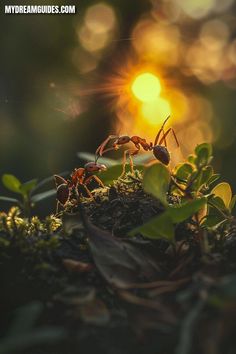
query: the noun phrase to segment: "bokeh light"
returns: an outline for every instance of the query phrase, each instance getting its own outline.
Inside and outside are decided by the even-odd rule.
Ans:
[[[140,100],[144,102],[153,101],[160,95],[161,89],[161,85],[160,81],[157,76],[151,73],[140,73],[134,80],[131,87],[133,94]]]
[[[215,0],[176,0],[178,4],[182,9],[185,13],[187,15],[195,19],[199,19],[204,17],[209,14],[209,12],[213,9],[215,4]]]
[[[139,57],[154,61],[157,63],[165,63],[168,56],[168,65],[176,65],[179,58],[178,51],[178,47],[180,40],[180,32],[177,26],[160,22],[160,21],[157,22],[152,19],[145,19],[138,22],[133,31],[132,35],[133,39],[132,44]]]
[[[107,45],[109,38],[109,36],[107,32],[98,32],[92,31],[84,25],[80,30],[79,32],[79,36],[80,42],[85,49],[90,52],[92,52],[97,51],[102,49]]]
[[[230,32],[227,24],[224,22],[220,20],[215,19],[213,20],[208,21],[202,25],[200,32],[200,41],[205,47],[210,49],[213,50],[219,50],[223,48],[226,44],[228,41],[230,34]]]
[[[90,6],[86,12],[84,20],[86,26],[90,31],[98,33],[102,33],[107,32],[113,29],[116,23],[116,19],[113,8],[104,3],[99,3],[92,6]]]
[[[171,108],[170,103],[165,99],[160,97],[155,100],[155,101],[143,103],[141,111],[143,116],[147,122],[151,124],[152,125],[156,126],[163,123],[162,122],[166,119],[165,118],[172,114],[171,113]]]
[[[117,23],[115,13],[112,7],[105,3],[101,2],[90,6],[87,10],[83,19],[82,23],[79,23],[77,27],[77,33],[79,41],[83,48],[89,52],[93,53],[98,52],[106,48],[111,41],[115,31]]]

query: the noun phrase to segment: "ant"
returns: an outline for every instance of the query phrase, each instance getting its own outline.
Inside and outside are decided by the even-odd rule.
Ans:
[[[98,176],[94,175],[95,172],[106,171],[106,166],[102,164],[99,164],[95,162],[89,162],[84,165],[84,168],[78,168],[73,171],[69,179],[67,180],[60,176],[54,175],[55,184],[56,184],[57,197],[58,203],[64,206],[69,199],[71,194],[74,192],[77,196],[78,195],[80,187],[83,186],[89,197],[93,198],[91,191],[89,190],[87,186],[93,178],[100,186],[104,187],[103,183]],[[58,204],[57,207],[58,210]]]
[[[131,142],[135,145],[135,149],[129,149],[124,151],[123,164],[123,171],[121,175],[122,176],[124,175],[127,156],[129,157],[131,170],[132,174],[134,171],[134,167],[133,163],[132,156],[137,155],[142,147],[146,151],[152,151],[155,158],[164,164],[168,165],[170,161],[170,154],[167,148],[167,144],[166,139],[169,133],[172,132],[176,142],[176,143],[179,148],[179,144],[175,133],[173,128],[169,128],[165,133],[164,129],[165,125],[171,116],[168,116],[163,123],[161,127],[156,136],[154,143],[147,143],[146,139],[144,139],[138,136],[133,136],[121,135],[123,136],[111,135],[107,137],[97,149],[95,154],[96,158],[95,161],[105,153],[112,150],[118,150],[121,146]],[[109,142],[114,139],[115,139],[111,147],[106,148]]]

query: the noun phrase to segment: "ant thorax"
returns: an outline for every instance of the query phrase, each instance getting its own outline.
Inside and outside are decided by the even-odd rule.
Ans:
[[[129,136],[123,135],[124,136],[120,136],[117,140],[116,144],[121,145],[125,144],[130,142],[131,138]]]

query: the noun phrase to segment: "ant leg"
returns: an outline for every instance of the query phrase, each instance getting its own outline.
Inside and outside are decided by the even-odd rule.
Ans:
[[[86,179],[85,184],[87,184],[93,179],[102,187],[104,188],[105,186],[99,177],[95,175],[92,175],[90,176]]]
[[[176,135],[174,130],[172,128],[172,133],[175,139],[176,143],[178,147],[180,146]]]
[[[128,149],[130,150],[126,150],[124,151],[123,164],[123,168],[122,173],[120,177],[122,177],[125,173],[125,169],[127,158],[128,155],[130,162],[131,173],[133,174],[134,172],[134,166],[132,156],[136,155],[139,152],[140,148],[141,147],[136,147],[138,148],[134,150]]]
[[[171,128],[169,128],[163,136],[159,143],[161,145],[163,142],[164,141],[166,145],[166,138],[169,133],[172,132],[173,135],[175,139],[177,145],[179,148],[179,143],[177,139],[177,137],[173,129]]]
[[[171,128],[170,128],[162,135],[164,136],[160,139],[159,144],[160,146],[164,141],[165,146],[167,146],[166,143],[166,138],[170,132],[171,130]]]
[[[83,184],[84,187],[89,197],[94,200],[94,198],[92,194],[86,185],[87,184]]]
[[[60,205],[59,201],[57,201],[56,208],[56,216],[59,212],[59,205]]]
[[[115,139],[119,138],[118,137],[117,135],[109,135],[98,147],[96,150],[95,154],[101,156],[103,155],[104,151],[104,150],[106,146],[110,141],[110,140]]]
[[[167,136],[164,130],[163,131],[163,136],[161,140],[162,143],[162,139],[166,148],[167,148],[167,143],[166,136]],[[161,145],[160,141],[159,144]]]
[[[164,132],[164,127],[167,121],[169,120],[170,116],[168,116],[163,123],[159,131],[158,132],[154,142],[154,146],[156,146],[158,143],[160,136],[161,132],[165,133]]]

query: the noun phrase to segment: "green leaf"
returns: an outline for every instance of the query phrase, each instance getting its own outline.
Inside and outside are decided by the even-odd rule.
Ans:
[[[168,209],[160,215],[151,219],[146,223],[136,228],[129,233],[130,236],[133,236],[139,233],[146,237],[153,239],[157,239],[162,238],[169,240],[170,242],[174,242],[174,236],[175,224],[183,221],[187,219],[197,212],[202,208],[203,208],[206,203],[207,199],[204,197],[199,199],[186,203],[176,207],[168,207]]]
[[[206,227],[211,228],[215,227],[221,223],[224,219],[221,214],[210,214],[212,215],[207,215],[204,219],[201,224],[201,226],[205,226]]]
[[[2,196],[0,196],[0,200],[6,202],[14,203],[18,204],[19,202],[17,199],[13,198],[6,197]]]
[[[145,169],[143,180],[143,187],[146,192],[152,195],[158,199],[165,205],[167,205],[166,193],[167,193],[169,187],[170,181],[170,173],[167,167],[160,163],[155,163]]]
[[[31,199],[33,203],[37,203],[48,198],[53,197],[51,196],[56,196],[56,190],[54,189],[53,189],[40,193],[33,195]]]
[[[35,187],[37,183],[37,179],[33,179],[29,181],[28,181],[23,184],[21,184],[20,189],[23,195],[27,195],[30,194],[30,193]]]
[[[179,205],[181,206],[173,206],[169,207],[167,211],[171,218],[172,222],[177,223],[179,223],[187,219],[196,213],[201,209],[203,208],[207,201],[208,200],[204,197],[198,199]]]
[[[227,210],[226,209],[225,203],[224,202],[222,198],[217,196],[213,196],[215,197],[211,197],[209,200],[210,204],[217,208],[218,209],[222,210],[223,211]]]
[[[113,159],[105,157],[102,156],[101,158],[100,156],[98,162],[102,164],[104,164],[108,167],[114,166],[118,164],[119,162]],[[93,161],[95,161],[95,155],[90,153],[84,152],[81,152],[77,153],[77,155],[79,158],[88,162]]]
[[[209,186],[215,182],[220,178],[220,174],[213,174],[208,181],[208,184]]]
[[[211,192],[213,194],[217,197],[219,197],[223,200],[224,204],[227,209],[230,209],[230,204],[232,197],[232,191],[231,187],[228,183],[224,182],[223,182],[221,183],[220,183],[213,188]]]
[[[203,166],[209,163],[211,159],[212,155],[212,148],[211,144],[205,143],[203,143],[199,145],[195,148],[195,153],[197,157],[196,160],[196,164],[199,166]]]
[[[193,172],[194,170],[194,166],[192,164],[188,163],[180,163],[182,164],[178,164],[175,168],[175,174],[176,178],[182,181],[187,181]]]
[[[190,155],[189,155],[187,159],[189,163],[195,165],[196,157],[196,156],[192,154]]]
[[[194,188],[194,190],[199,191],[204,186],[206,186],[208,181],[212,175],[213,171],[213,168],[210,166],[206,166],[201,169],[199,174],[198,176],[194,182],[193,186]]]
[[[129,233],[130,236],[133,236],[139,233],[146,237],[153,239],[156,239],[163,238],[173,242],[174,238],[174,226],[170,216],[168,213],[169,212],[165,212],[160,215],[151,219],[151,220],[144,224],[139,227],[136,228],[130,232]]]
[[[235,194],[231,200],[229,207],[229,208],[231,212],[234,208],[236,203],[236,196]]]
[[[202,171],[200,183],[200,186],[208,183],[209,179],[211,178],[213,174],[213,170],[212,166],[207,166],[203,168]]]
[[[103,183],[107,185],[112,184],[114,180],[118,179],[121,175],[122,174],[123,166],[122,164],[119,164],[108,168],[106,171],[102,171],[101,173],[98,173],[98,177],[102,180]],[[135,165],[135,169],[136,169],[140,171],[144,170],[142,165]],[[130,170],[130,166],[126,166],[126,172],[129,172]]]
[[[4,186],[11,191],[12,191],[16,193],[22,194],[20,187],[21,187],[21,183],[14,175],[8,174],[4,174],[2,177],[2,181]]]

